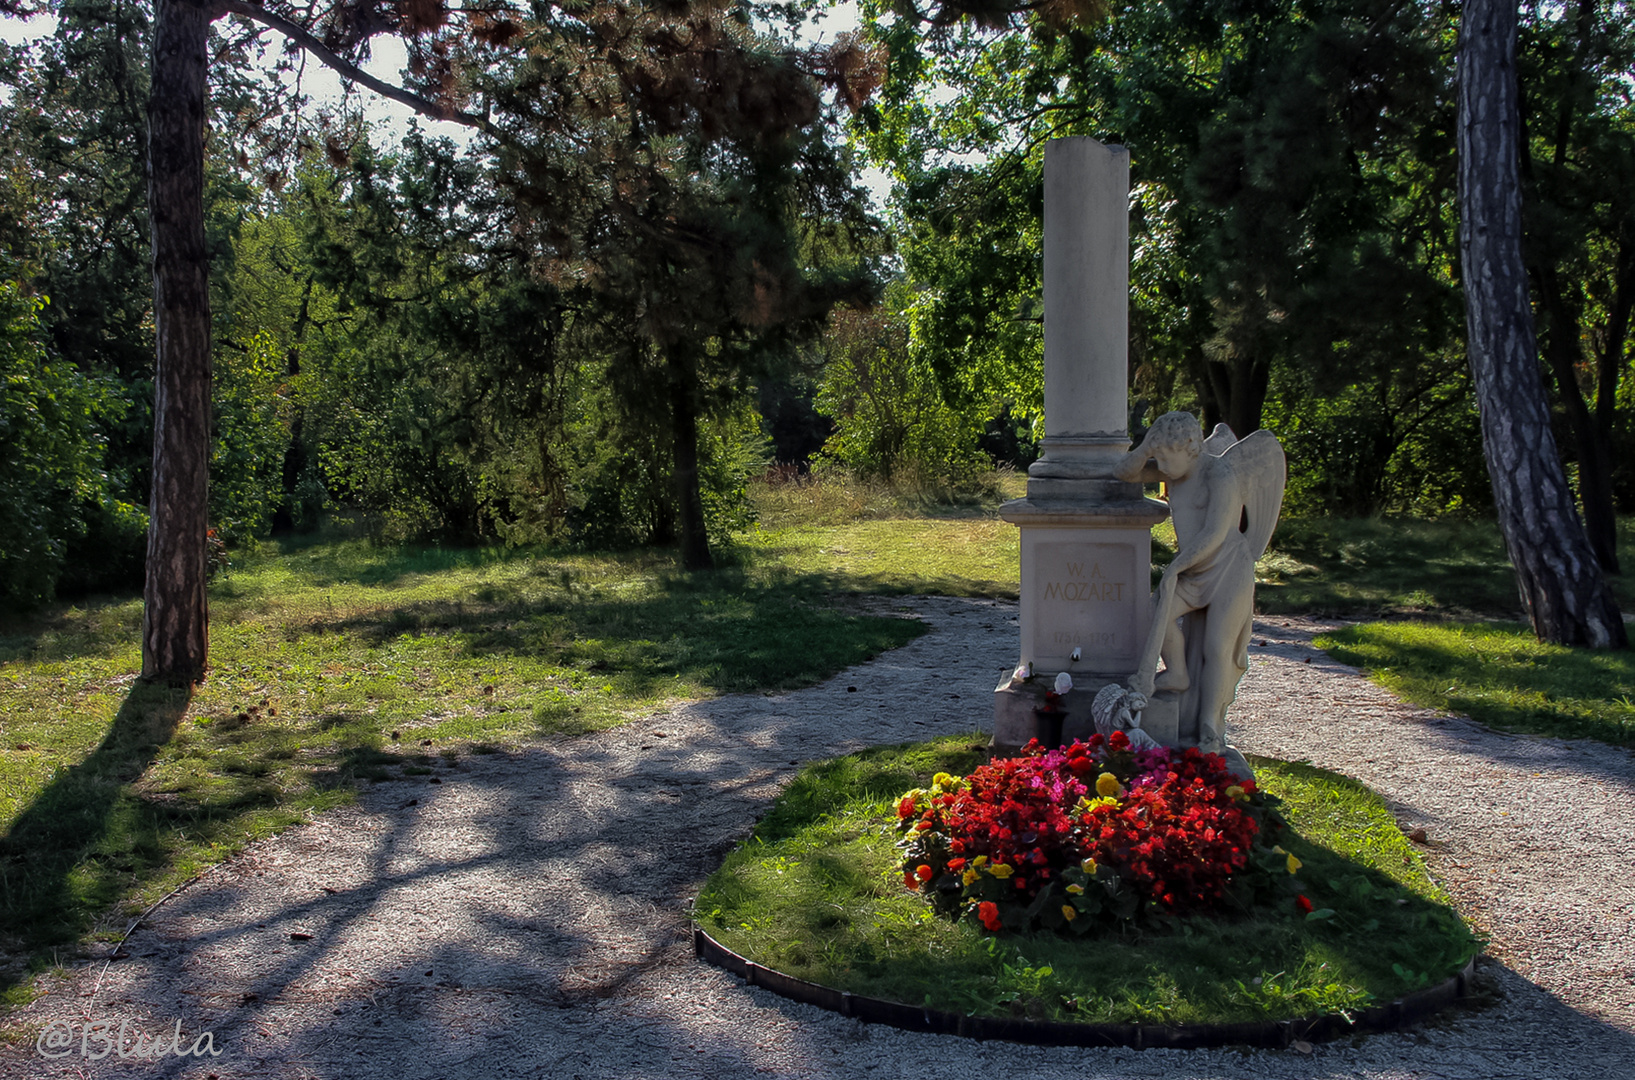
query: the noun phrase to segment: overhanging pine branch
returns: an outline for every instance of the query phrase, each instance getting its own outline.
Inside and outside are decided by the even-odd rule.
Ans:
[[[243,0],[217,0],[218,7],[227,13],[240,15],[280,32],[347,79],[360,84],[387,98],[398,102],[431,119],[450,121],[478,129],[488,134],[497,134],[491,123],[483,117],[440,106],[428,99],[375,77],[328,48],[311,33],[292,21]]]

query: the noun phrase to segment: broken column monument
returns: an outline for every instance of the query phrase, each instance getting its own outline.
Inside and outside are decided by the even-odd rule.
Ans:
[[[1241,676],[1253,603],[1253,565],[1270,537],[1283,491],[1283,456],[1275,438],[1263,430],[1238,443],[1223,424],[1205,441],[1191,416],[1177,413],[1160,418],[1139,450],[1130,451],[1127,372],[1129,153],[1088,138],[1064,138],[1046,143],[1044,233],[1045,432],[1040,459],[1029,468],[1026,497],[1003,504],[1001,517],[1021,527],[1020,664],[996,689],[993,749],[1008,754],[1050,729],[1042,715],[1060,707],[1064,742],[1096,731],[1092,705],[1106,724],[1121,716],[1161,744],[1226,752],[1223,714]],[[1160,588],[1158,622],[1151,590],[1151,528],[1169,515],[1175,504],[1179,546],[1175,567]],[[1168,482],[1171,505],[1143,496],[1143,483]],[[1068,672],[1073,688],[1047,708],[1044,696]],[[1215,536],[1221,515],[1234,516],[1230,536]],[[1154,678],[1160,656],[1170,667]],[[1227,755],[1247,774],[1240,755]]]

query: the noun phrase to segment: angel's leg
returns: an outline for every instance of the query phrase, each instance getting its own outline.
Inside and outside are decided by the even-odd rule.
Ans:
[[[1180,618],[1194,608],[1183,610],[1176,610],[1173,617],[1167,621],[1160,654],[1164,667],[1155,679],[1154,690],[1185,691],[1190,684],[1186,664],[1184,636],[1180,628]]]

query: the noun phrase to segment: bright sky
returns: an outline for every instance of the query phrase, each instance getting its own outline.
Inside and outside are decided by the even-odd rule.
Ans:
[[[407,107],[361,88],[366,116],[375,128],[376,137],[394,144],[408,131],[411,118],[427,130],[448,137],[464,147],[476,133],[464,125],[420,117]],[[797,39],[805,44],[832,41],[840,33],[857,28],[858,20],[855,0],[838,0],[815,25],[806,26]],[[386,34],[371,41],[372,57],[363,67],[371,74],[387,82],[400,83],[407,57],[401,41]],[[344,95],[343,79],[319,61],[308,59],[303,79],[303,91],[317,104],[338,102]],[[56,29],[56,16],[45,15],[26,20],[0,18],[0,39],[19,45],[49,35]],[[883,207],[890,188],[889,178],[882,170],[866,168],[862,179],[878,207]],[[284,39],[277,31],[265,30],[264,34],[271,45],[267,55],[275,57]]]

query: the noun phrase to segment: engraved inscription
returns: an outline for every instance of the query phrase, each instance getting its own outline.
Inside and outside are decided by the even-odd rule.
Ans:
[[[1075,648],[1082,653],[1073,670],[1114,671],[1135,658],[1138,603],[1145,601],[1144,591],[1134,587],[1135,553],[1133,544],[1056,542],[1039,544],[1034,550],[1034,595],[1037,599],[1033,622],[1035,659],[1047,666],[1066,666]]]
[[[1053,636],[1054,644],[1073,646],[1112,647],[1116,642],[1117,634],[1109,632],[1099,632],[1056,631]]]

